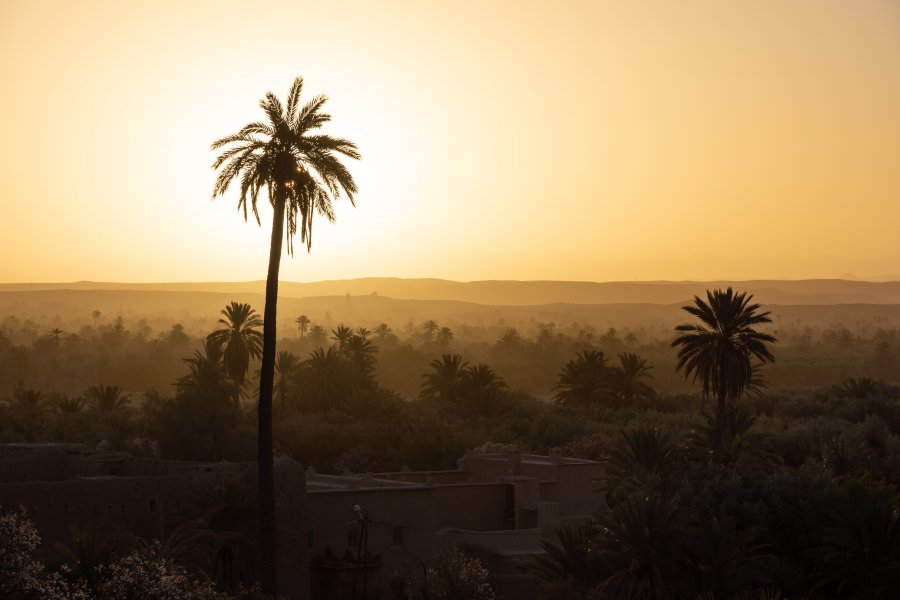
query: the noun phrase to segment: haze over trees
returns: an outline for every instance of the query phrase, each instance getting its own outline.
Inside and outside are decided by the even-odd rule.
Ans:
[[[420,318],[399,323],[333,322],[326,329],[312,315],[306,336],[293,326],[279,342],[274,385],[274,448],[320,473],[365,472],[452,468],[467,448],[510,448],[541,454],[560,446],[565,455],[606,461],[609,513],[580,529],[563,530],[546,541],[548,563],[537,568],[550,598],[648,586],[660,597],[711,595],[719,598],[777,586],[785,597],[835,598],[839,587],[852,597],[889,596],[897,540],[887,533],[897,528],[897,487],[900,477],[900,388],[864,369],[890,369],[890,353],[900,334],[884,324],[781,326],[774,350],[775,324],[758,320],[738,330],[765,344],[778,363],[751,361],[749,387],[730,397],[724,422],[703,398],[704,380],[679,382],[677,337],[705,328],[704,339],[716,339],[717,330],[703,321],[657,338],[648,331],[536,320],[525,332],[499,324],[453,323],[454,339],[449,353],[424,337]],[[88,310],[79,332],[6,318],[0,340],[0,361],[15,368],[0,371],[5,387],[0,396],[0,441],[74,441],[150,456],[216,461],[253,459],[257,432],[254,402],[236,399],[236,381],[227,370],[222,348],[210,343],[209,334],[218,328],[212,310],[206,331],[186,333],[184,328],[102,316],[95,330]],[[136,386],[153,364],[171,362],[171,376],[156,391]],[[736,315],[778,319],[752,306],[749,294],[731,293]],[[68,360],[90,367],[60,387],[58,366]],[[545,387],[523,388],[523,376],[545,372]],[[848,376],[822,368],[822,361],[861,369]],[[860,533],[873,539],[879,554],[867,553],[855,541]],[[251,359],[244,384],[252,388],[258,378],[258,359]],[[818,385],[791,385],[791,374],[817,381]],[[225,575],[209,573],[223,591],[230,589]],[[852,558],[836,562],[836,552]],[[705,372],[718,373],[715,361]]]

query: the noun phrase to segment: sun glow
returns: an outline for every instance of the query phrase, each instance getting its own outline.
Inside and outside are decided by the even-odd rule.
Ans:
[[[894,159],[900,152],[900,8],[890,2],[762,2],[740,7],[700,0],[684,3],[566,3],[561,7],[517,3],[332,3],[316,6],[272,2],[259,6],[222,3],[8,2],[0,10],[0,75],[7,91],[0,120],[8,142],[0,147],[0,190],[8,208],[0,244],[8,260],[0,264],[0,281],[262,279],[267,258],[270,212],[261,206],[262,229],[236,215],[234,190],[212,203],[211,141],[263,116],[257,104],[268,89],[283,97],[296,74],[305,77],[304,98],[327,93],[328,132],[356,142],[363,160],[347,162],[360,188],[355,209],[343,198],[336,204],[337,224],[316,221],[312,254],[282,262],[282,278],[305,280],[373,275],[432,276],[452,278],[651,279],[837,276],[849,271],[865,277],[898,272],[897,204],[900,182]]]

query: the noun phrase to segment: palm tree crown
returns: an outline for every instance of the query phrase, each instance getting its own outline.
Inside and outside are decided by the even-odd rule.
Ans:
[[[435,359],[429,364],[433,372],[424,374],[421,394],[422,398],[432,398],[450,404],[454,403],[458,400],[464,381],[464,377],[468,364],[459,354],[445,354],[439,359]]]
[[[586,350],[576,354],[576,358],[565,364],[558,375],[555,387],[558,391],[554,397],[559,403],[564,404],[583,406],[600,403],[606,400],[611,396],[610,379],[610,371],[606,365],[605,357],[602,352],[594,350]]]
[[[332,199],[340,196],[343,191],[352,203],[357,187],[352,176],[336,155],[342,155],[355,159],[361,158],[354,143],[347,140],[313,132],[332,118],[321,110],[328,98],[322,94],[300,107],[303,78],[298,76],[292,84],[285,107],[273,93],[268,92],[259,105],[267,114],[268,122],[257,121],[246,125],[237,133],[220,138],[211,145],[214,150],[226,147],[213,164],[213,168],[221,169],[214,185],[213,196],[224,195],[233,179],[240,178],[240,195],[238,205],[246,220],[248,200],[255,218],[260,223],[257,205],[259,191],[267,187],[270,203],[286,217],[288,242],[291,252],[293,236],[299,232],[301,242],[311,249],[313,214],[318,213],[333,223]]]
[[[257,329],[263,325],[263,321],[249,304],[239,303],[233,301],[220,312],[225,317],[219,319],[219,323],[222,327],[208,335],[208,340],[213,348],[221,353],[226,371],[238,387],[242,385],[251,360],[261,357],[263,334]]]

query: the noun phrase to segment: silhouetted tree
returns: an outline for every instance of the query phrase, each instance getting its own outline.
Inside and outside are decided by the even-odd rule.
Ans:
[[[760,305],[750,303],[752,296],[745,293],[735,293],[730,287],[725,290],[707,291],[707,302],[694,296],[694,304],[681,308],[699,319],[700,323],[678,325],[675,330],[682,333],[672,343],[672,347],[679,347],[677,370],[684,370],[685,376],[702,381],[704,395],[713,392],[716,397],[716,427],[719,438],[719,451],[721,451],[729,400],[739,398],[742,392],[750,386],[753,374],[753,360],[762,363],[775,361],[767,345],[777,340],[772,336],[755,330],[754,326],[771,322],[768,311],[759,313]]]
[[[302,387],[300,394],[302,401],[302,408],[309,410],[322,411],[335,407],[344,399],[349,392],[351,383],[347,361],[339,351],[332,347],[325,350],[319,348],[313,351],[308,359],[303,362],[301,374]]]
[[[619,399],[624,405],[629,406],[636,400],[647,401],[656,398],[656,392],[643,380],[652,378],[649,372],[652,367],[648,366],[646,360],[633,353],[618,354],[620,366],[613,369],[612,377],[612,386]]]
[[[238,133],[218,139],[212,145],[213,150],[227,147],[215,161],[213,167],[222,168],[215,183],[213,196],[223,195],[233,180],[240,178],[239,208],[243,209],[246,221],[248,202],[258,223],[257,201],[260,190],[265,187],[274,212],[267,278],[264,317],[264,335],[258,408],[259,418],[260,552],[262,592],[275,595],[277,577],[275,564],[276,534],[273,466],[272,401],[276,352],[276,322],[279,269],[286,223],[288,249],[292,252],[292,238],[299,230],[300,242],[311,248],[313,216],[317,213],[333,222],[332,199],[345,192],[352,203],[357,187],[350,173],[340,160],[338,154],[357,160],[360,156],[355,145],[347,140],[313,132],[331,119],[322,109],[327,97],[319,95],[303,106],[299,105],[303,80],[298,76],[291,87],[285,107],[271,91],[260,103],[269,122],[254,122],[243,127]]]
[[[463,371],[462,380],[463,393],[471,410],[476,413],[489,414],[496,411],[502,395],[507,386],[504,382],[491,367],[485,364],[478,364],[467,368]]]
[[[441,327],[437,334],[436,339],[438,344],[441,348],[446,349],[453,340],[454,336],[453,331],[448,327]]]
[[[129,404],[128,396],[124,392],[121,387],[117,386],[98,385],[88,387],[84,394],[85,397],[95,410],[103,412],[113,412],[125,410]]]
[[[349,326],[343,325],[338,325],[338,327],[332,330],[332,340],[334,340],[334,346],[339,352],[343,352],[346,348],[348,342],[353,335],[353,331]]]
[[[445,354],[439,359],[435,359],[429,364],[433,372],[424,374],[421,395],[424,398],[434,399],[446,404],[456,404],[462,391],[464,379],[464,373],[468,363],[462,360],[462,356],[455,354]]]
[[[503,334],[496,343],[497,350],[508,355],[520,349],[522,346],[523,341],[521,336],[515,328],[508,328]]]
[[[355,372],[359,381],[368,381],[371,377],[374,371],[376,360],[375,354],[378,352],[378,348],[371,340],[359,335],[352,335],[347,341],[344,348],[344,352]]]
[[[289,392],[292,391],[293,383],[300,367],[300,362],[297,356],[288,351],[279,351],[276,360],[274,390],[280,406],[285,407]]]
[[[422,326],[425,338],[426,346],[430,347],[434,339],[435,334],[439,327],[438,323],[434,319],[429,319],[424,322]]]
[[[575,359],[571,360],[564,365],[558,376],[555,389],[559,390],[554,397],[559,403],[564,404],[583,406],[606,402],[611,396],[611,375],[602,352],[593,350],[586,350],[577,354]]]
[[[313,346],[317,348],[322,348],[325,346],[327,339],[327,334],[325,329],[319,325],[315,325],[309,329],[309,338],[312,342]]]
[[[302,340],[304,336],[311,321],[306,315],[300,315],[295,321],[299,328],[300,333],[300,337]]]
[[[222,327],[208,335],[207,339],[211,345],[221,352],[226,372],[234,381],[238,390],[242,388],[251,359],[258,359],[261,355],[263,336],[258,328],[263,325],[263,321],[249,304],[239,303],[233,301],[220,312],[225,317],[218,320]]]

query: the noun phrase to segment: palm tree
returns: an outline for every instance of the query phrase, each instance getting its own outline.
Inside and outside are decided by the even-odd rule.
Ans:
[[[509,354],[520,348],[521,348],[523,340],[516,328],[508,328],[499,339],[495,345],[496,348],[504,353]]]
[[[319,325],[313,325],[309,331],[309,336],[314,347],[319,348],[323,348],[327,340],[327,334],[325,329]]]
[[[287,396],[293,385],[294,377],[300,369],[300,362],[297,356],[290,352],[282,350],[278,352],[276,360],[275,371],[276,373],[274,385],[274,389],[281,407],[285,408]]]
[[[479,413],[492,413],[497,408],[504,390],[507,388],[507,384],[497,374],[491,367],[485,364],[480,364],[466,368],[463,372],[463,385],[465,396],[472,410]]]
[[[603,460],[606,464],[606,479],[607,487],[618,496],[626,496],[636,491],[643,492],[659,491],[665,481],[666,471],[675,459],[676,447],[669,432],[662,432],[655,428],[639,427],[635,429],[620,432],[622,443],[610,444],[604,453]]]
[[[365,379],[369,378],[374,370],[377,360],[375,355],[378,351],[378,347],[370,340],[360,335],[352,335],[347,341],[344,348],[344,353],[358,375]]]
[[[331,202],[344,191],[352,203],[357,187],[350,173],[341,161],[339,155],[355,159],[361,157],[351,141],[313,132],[330,120],[330,115],[321,111],[328,98],[319,95],[301,107],[300,102],[303,80],[298,76],[290,88],[286,106],[270,91],[260,103],[268,122],[254,122],[244,126],[239,132],[216,140],[211,146],[214,150],[226,147],[212,165],[214,169],[221,168],[213,189],[213,197],[224,194],[233,180],[240,179],[240,194],[238,205],[247,220],[248,202],[259,224],[257,203],[260,190],[265,187],[274,212],[268,266],[258,410],[259,415],[258,464],[260,496],[260,546],[261,586],[264,594],[275,595],[277,578],[275,563],[276,536],[272,432],[272,403],[276,349],[276,321],[279,269],[286,228],[289,253],[293,248],[293,236],[299,232],[300,241],[311,249],[313,216],[317,213],[330,221],[335,219]]]
[[[388,324],[384,323],[380,323],[375,329],[375,335],[380,341],[384,341],[388,336],[392,334],[392,328]]]
[[[70,398],[66,395],[62,395],[56,399],[56,408],[60,415],[64,416],[78,413],[85,407],[85,399],[78,397]]]
[[[752,297],[744,292],[736,293],[730,287],[725,290],[707,291],[707,302],[694,296],[694,304],[681,308],[699,319],[700,323],[678,325],[675,330],[682,333],[672,343],[672,347],[679,347],[677,370],[684,370],[685,376],[702,382],[704,395],[714,393],[717,401],[716,410],[717,452],[721,453],[729,400],[737,399],[751,385],[754,374],[753,364],[775,361],[767,345],[776,341],[775,336],[755,331],[754,326],[771,322],[768,311],[759,313],[760,304],[750,304]]]
[[[455,403],[458,399],[464,382],[464,373],[468,365],[459,354],[445,354],[439,359],[435,359],[429,364],[434,372],[423,375],[422,397],[435,399],[447,404]]]
[[[218,390],[229,389],[228,396],[232,397],[236,391],[231,391],[233,383],[229,381],[223,364],[221,348],[215,345],[208,339],[203,342],[203,352],[194,349],[194,356],[183,360],[189,367],[190,373],[178,379],[175,386],[181,391],[193,388],[198,388]]]
[[[446,349],[453,340],[454,336],[452,329],[448,327],[441,327],[437,334],[437,342],[440,347]]]
[[[611,396],[610,385],[610,371],[607,366],[602,352],[594,350],[587,350],[577,353],[576,358],[565,364],[559,374],[554,388],[559,390],[554,397],[559,403],[586,406],[606,400]]]
[[[331,338],[335,341],[334,347],[340,352],[344,352],[349,341],[353,335],[353,330],[348,326],[339,324],[337,328],[332,330],[332,334]]]
[[[336,349],[332,348],[325,350],[318,348],[311,353],[309,358],[303,362],[302,371],[303,389],[301,395],[304,400],[303,404],[305,408],[312,410],[325,411],[335,406],[346,397],[350,390],[350,379],[348,375],[347,361]]]
[[[220,312],[225,316],[218,321],[223,327],[209,334],[207,339],[212,347],[221,352],[226,372],[234,381],[238,390],[242,387],[251,359],[258,359],[261,355],[263,336],[257,328],[263,325],[263,321],[249,304],[232,302]]]
[[[129,406],[129,398],[121,387],[117,386],[98,385],[96,386],[89,386],[84,395],[96,410],[104,412],[116,412],[124,410]]]
[[[308,326],[311,321],[306,315],[301,315],[294,321],[298,324],[300,332],[300,336],[301,340],[302,340],[306,332]]]
[[[432,343],[434,336],[435,332],[440,328],[438,324],[434,319],[429,319],[423,323],[422,327],[423,327],[426,343],[426,345],[430,347]]]
[[[600,530],[592,549],[600,553],[608,562],[613,571],[598,588],[598,596],[604,598],[638,598],[651,600],[672,597],[668,585],[677,574],[683,572],[686,562],[681,541],[682,529],[674,502],[655,495],[629,497],[613,508],[611,513],[599,516]]]
[[[629,406],[635,400],[651,400],[656,397],[656,393],[644,380],[653,378],[648,372],[653,368],[647,365],[646,360],[633,353],[618,354],[620,366],[613,370],[613,385],[617,394],[624,405]]]

